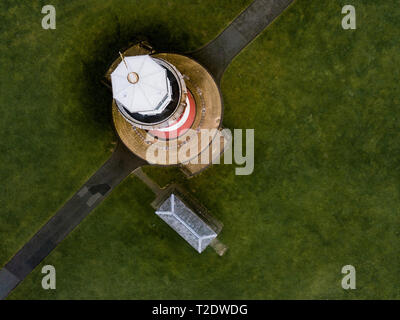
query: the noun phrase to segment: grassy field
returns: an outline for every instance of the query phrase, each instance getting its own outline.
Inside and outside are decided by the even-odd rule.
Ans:
[[[400,299],[400,159],[399,85],[400,71],[400,11],[397,1],[351,0],[357,11],[357,30],[344,31],[341,26],[343,0],[297,0],[294,5],[237,57],[224,75],[222,89],[225,104],[224,125],[229,128],[255,128],[255,170],[251,176],[236,176],[233,165],[215,166],[189,181],[177,169],[149,168],[145,171],[162,184],[179,181],[225,225],[219,239],[230,247],[227,254],[221,258],[209,247],[201,256],[155,215],[150,203],[153,199],[151,191],[135,177],[129,177],[20,285],[9,299],[264,299]],[[0,6],[0,135],[0,176],[2,183],[0,198],[0,266],[4,265],[13,255],[55,212],[110,155],[115,137],[111,122],[111,94],[99,81],[119,50],[136,38],[145,35],[158,50],[183,52],[197,48],[213,38],[251,1],[206,0],[110,1],[103,0],[63,1],[52,1],[57,10],[57,30],[45,31],[41,27],[43,1],[1,1]],[[57,290],[44,291],[41,287],[41,265],[52,264],[57,268]],[[346,291],[341,288],[341,268],[349,263],[357,269],[357,290]]]

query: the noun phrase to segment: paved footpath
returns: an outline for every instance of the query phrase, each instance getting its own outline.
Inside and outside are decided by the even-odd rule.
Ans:
[[[135,169],[148,163],[134,155],[120,142],[111,157],[84,185],[33,237],[0,271],[0,299],[5,299],[12,290],[49,254],[117,185]],[[190,54],[195,59],[204,65],[214,76],[219,83],[224,71],[233,58],[295,0],[256,0],[239,15],[219,36],[204,47]]]
[[[255,0],[222,32],[212,41],[200,49],[189,54],[193,58],[198,61],[211,72],[218,84],[225,70],[234,57],[244,48],[260,33],[274,21],[294,0]]]
[[[0,299],[3,299],[57,246],[116,186],[135,169],[147,163],[146,162],[132,154],[120,141],[110,158],[58,212],[44,225],[0,271]]]

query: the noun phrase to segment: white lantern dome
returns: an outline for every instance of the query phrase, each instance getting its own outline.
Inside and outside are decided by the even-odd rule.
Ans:
[[[125,57],[112,73],[111,76],[113,96],[115,100],[119,103],[131,113],[138,113],[144,115],[155,115],[161,113],[172,100],[172,91],[170,82],[167,77],[167,70],[156,62],[155,60],[148,55],[133,56]]]

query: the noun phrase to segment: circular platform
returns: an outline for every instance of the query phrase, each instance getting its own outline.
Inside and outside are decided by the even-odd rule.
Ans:
[[[152,164],[163,165],[176,165],[187,162],[201,153],[208,149],[208,145],[204,147],[197,143],[200,139],[200,129],[219,129],[222,121],[222,101],[220,92],[218,86],[211,75],[202,65],[190,58],[184,55],[168,53],[160,53],[158,54],[153,54],[152,57],[162,59],[170,63],[176,67],[183,76],[187,88],[191,93],[196,103],[196,114],[192,125],[189,131],[174,139],[167,140],[157,139],[150,135],[146,130],[134,127],[122,116],[113,99],[112,111],[114,124],[117,132],[123,143],[136,155]],[[185,146],[185,150],[197,148],[197,152],[193,158],[193,153],[187,157],[182,157],[182,152],[178,153],[183,146]]]

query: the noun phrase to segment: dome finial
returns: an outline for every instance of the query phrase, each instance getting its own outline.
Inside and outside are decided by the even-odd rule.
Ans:
[[[139,75],[135,72],[130,72],[129,74],[128,72],[127,78],[128,82],[130,82],[132,84],[136,84],[139,80]]]

